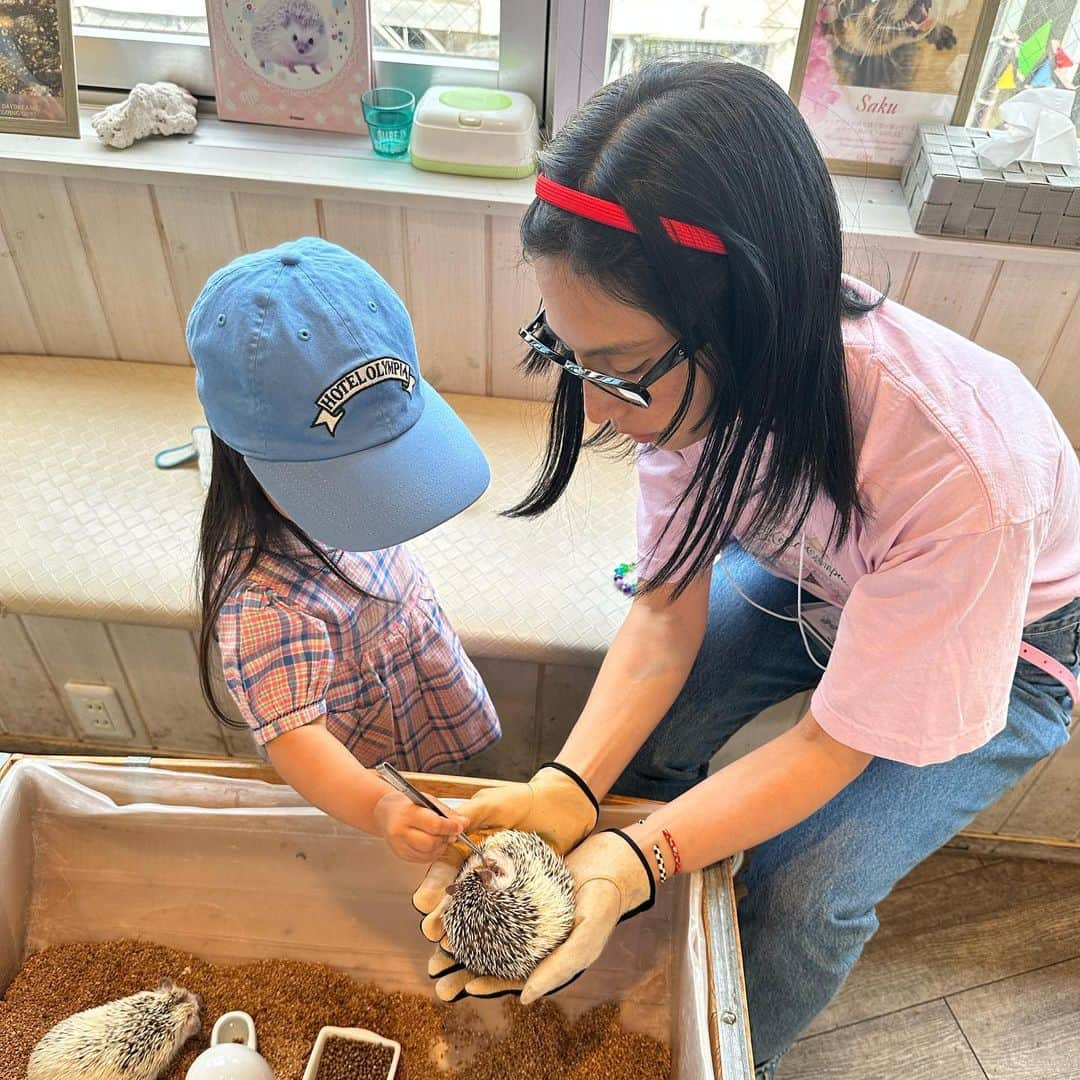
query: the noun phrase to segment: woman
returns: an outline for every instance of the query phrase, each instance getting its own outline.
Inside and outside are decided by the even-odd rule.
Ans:
[[[547,455],[538,482],[514,512],[540,514],[557,500],[575,469],[586,417],[601,428],[595,442],[623,436],[638,442],[640,587],[579,719],[557,760],[528,783],[483,793],[461,807],[473,826],[536,829],[564,853],[578,883],[578,925],[569,940],[539,966],[522,991],[523,1003],[560,987],[594,961],[617,921],[648,905],[663,879],[754,847],[739,912],[755,1059],[763,1077],[836,992],[876,927],[875,906],[898,880],[1067,740],[1080,624],[1080,467],[1067,439],[1042,400],[1013,365],[842,276],[840,225],[834,189],[815,144],[792,103],[767,77],[737,64],[658,63],[599,90],[541,154],[537,198],[525,214],[521,233],[545,306],[524,333],[535,367],[561,365]],[[810,710],[794,728],[709,777],[709,757],[749,719],[771,705],[813,687]],[[664,800],[668,804],[623,833],[595,833],[594,801],[611,790]],[[457,866],[452,859],[435,865],[415,897],[429,938],[441,939],[441,892]],[[441,997],[515,989],[459,970],[443,952],[433,961]],[[830,652],[828,621],[803,604],[840,617]]]

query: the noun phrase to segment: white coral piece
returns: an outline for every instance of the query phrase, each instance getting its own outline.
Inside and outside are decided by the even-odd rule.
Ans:
[[[103,143],[116,148],[125,148],[150,135],[190,134],[196,129],[196,100],[187,90],[173,83],[159,82],[154,84],[138,83],[126,99],[106,108],[92,117],[91,124]]]

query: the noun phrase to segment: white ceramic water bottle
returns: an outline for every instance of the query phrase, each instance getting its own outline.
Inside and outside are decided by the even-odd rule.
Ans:
[[[225,1014],[219,1018],[213,1029],[210,1047],[193,1062],[186,1075],[186,1080],[275,1080],[274,1074],[265,1060],[257,1051],[257,1043],[254,1022],[247,1013],[236,1011]]]

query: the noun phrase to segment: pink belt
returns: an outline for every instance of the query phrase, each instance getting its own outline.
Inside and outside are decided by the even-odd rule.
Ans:
[[[1019,652],[1020,658],[1040,669],[1063,684],[1069,692],[1074,706],[1080,703],[1080,686],[1077,679],[1070,670],[1058,661],[1044,652],[1027,643],[1022,641]]]

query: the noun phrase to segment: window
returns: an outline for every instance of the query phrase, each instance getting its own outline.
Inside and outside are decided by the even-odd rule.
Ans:
[[[497,61],[499,57],[499,29],[500,19],[499,0],[372,0],[373,37],[376,48],[401,51],[410,51],[462,58],[477,58]]]
[[[1040,86],[1077,90],[1080,77],[1080,0],[1002,0],[983,63],[979,81],[968,119],[969,125],[994,129],[1002,126],[999,107],[1021,89]],[[1080,135],[1080,94],[1073,105],[1072,117]]]
[[[803,0],[747,0],[737,3],[726,0],[670,0],[662,5],[648,0],[611,0],[605,77],[612,79],[636,69],[643,63],[658,56],[685,55],[689,57],[714,56],[738,61],[766,71],[786,88],[790,83],[803,7]]]
[[[543,110],[547,129],[557,128],[571,111],[606,80],[621,76],[657,56],[716,56],[745,62],[766,71],[785,89],[790,86],[804,8],[817,0],[473,0],[370,0],[376,72],[380,84],[404,86],[420,95],[432,82],[495,86],[528,92]],[[83,86],[123,89],[137,81],[174,80],[209,98],[214,95],[204,0],[73,0],[78,68]],[[1080,79],[1080,0],[1000,0],[968,123],[993,128],[1001,125],[999,106],[1025,85],[1048,85],[1076,89]],[[1080,131],[1080,93],[1072,113]]]
[[[741,61],[766,71],[785,89],[789,88],[797,49],[804,6],[814,0],[659,0],[560,0],[552,28],[547,101],[549,126],[558,127],[575,107],[605,82],[629,72],[657,56],[715,56]]]
[[[377,79],[380,84],[404,86],[419,95],[433,82],[497,86],[529,92],[539,104],[543,100],[547,4],[541,0],[370,0],[371,24]],[[205,0],[72,0],[80,84],[85,87],[126,90],[139,81],[171,80],[183,84],[200,96],[213,97],[214,89],[210,57]]]
[[[129,32],[164,33],[205,37],[207,33],[207,20],[204,0],[85,0],[73,0],[72,17],[75,26],[99,30],[117,30]]]

